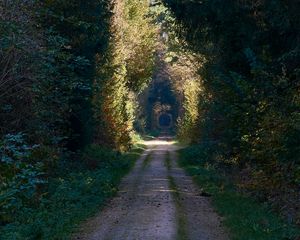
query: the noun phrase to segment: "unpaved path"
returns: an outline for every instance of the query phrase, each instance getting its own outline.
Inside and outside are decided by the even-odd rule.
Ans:
[[[220,219],[211,207],[209,198],[202,196],[197,187],[195,187],[190,177],[185,174],[183,170],[178,167],[176,161],[176,148],[171,142],[160,140],[147,141],[148,148],[138,161],[130,174],[122,180],[118,196],[111,200],[103,210],[99,214],[82,225],[81,231],[73,238],[83,240],[188,240],[224,240],[228,239],[227,235],[220,225]]]

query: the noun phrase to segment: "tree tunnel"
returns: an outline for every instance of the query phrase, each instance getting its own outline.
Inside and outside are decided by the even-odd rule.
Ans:
[[[173,131],[175,127],[175,123],[178,115],[179,104],[174,93],[172,89],[172,84],[169,76],[165,70],[164,62],[158,59],[157,69],[154,73],[151,84],[147,90],[147,94],[144,95],[146,108],[145,117],[146,115],[146,127],[148,131],[158,130],[159,131],[163,131],[167,130],[169,131]]]

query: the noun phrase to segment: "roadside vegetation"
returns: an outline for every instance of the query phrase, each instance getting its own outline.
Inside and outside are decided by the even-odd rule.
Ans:
[[[164,11],[170,31],[169,50],[171,69],[177,79],[178,89],[182,107],[177,131],[179,139],[183,142],[197,145],[205,161],[227,171],[229,176],[234,176],[241,190],[263,203],[271,205],[274,210],[281,213],[287,221],[300,225],[300,193],[299,189],[300,179],[300,114],[299,69],[300,56],[299,41],[300,37],[299,4],[292,1],[231,1],[209,0],[200,1],[164,0],[166,7]]]
[[[102,208],[109,198],[113,197],[118,192],[118,185],[121,179],[131,168],[144,149],[143,145],[136,145],[130,152],[123,154],[94,145],[88,147],[80,158],[69,161],[61,162],[62,166],[54,170],[56,175],[43,182],[43,190],[39,194],[39,200],[32,201],[32,190],[25,184],[21,185],[15,194],[13,199],[6,203],[6,212],[1,212],[2,219],[6,218],[9,223],[1,228],[1,239],[13,239],[17,240],[32,239],[69,239],[71,235],[82,221],[96,213]],[[5,197],[5,194],[0,197]],[[27,201],[21,201],[26,199]]]
[[[195,145],[179,150],[179,163],[194,180],[198,185],[201,191],[201,195],[211,198],[213,205],[218,213],[223,219],[223,223],[229,232],[232,240],[247,240],[251,239],[260,240],[280,240],[287,239],[294,240],[299,238],[300,234],[300,228],[294,224],[285,220],[283,216],[278,212],[274,212],[269,204],[260,202],[243,191],[238,186],[229,172],[209,161],[203,155],[202,149]]]
[[[156,27],[152,22],[147,1],[126,0],[115,3],[111,1],[77,0],[52,0],[40,1],[6,0],[0,2],[0,233],[0,239],[64,239],[74,226],[98,208],[115,193],[120,179],[129,169],[133,162],[128,154],[133,150],[137,139],[133,125],[138,107],[137,97],[150,81],[152,72],[155,47]]]
[[[117,184],[133,163],[131,154],[139,138],[137,131],[151,139],[160,136],[159,118],[167,113],[173,125],[165,133],[176,132],[178,140],[192,147],[182,151],[182,163],[187,169],[215,200],[215,207],[227,218],[226,222],[236,239],[294,239],[296,235],[295,225],[300,226],[300,67],[300,30],[300,4],[296,1],[266,0],[233,0],[229,1],[215,0],[188,1],[182,0],[149,1],[145,0],[44,0],[1,0],[0,6],[0,239],[64,239],[74,226],[92,213],[116,192]],[[151,160],[148,155],[144,166]]]

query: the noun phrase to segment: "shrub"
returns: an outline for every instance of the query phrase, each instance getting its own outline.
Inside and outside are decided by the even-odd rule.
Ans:
[[[37,192],[38,186],[46,182],[42,179],[43,172],[42,171],[43,164],[40,162],[30,162],[30,155],[34,149],[39,147],[36,145],[27,145],[25,139],[25,135],[21,133],[17,134],[10,134],[6,135],[0,144],[0,155],[1,159],[0,180],[1,178],[0,187],[0,225],[4,224],[13,220],[16,213],[26,205],[30,204],[34,204],[38,197]]]

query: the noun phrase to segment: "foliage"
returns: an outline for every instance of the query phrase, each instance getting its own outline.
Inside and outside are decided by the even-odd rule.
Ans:
[[[111,148],[128,149],[134,137],[132,125],[136,102],[135,95],[149,82],[153,63],[152,58],[156,32],[147,13],[148,6],[145,1],[141,9],[138,1],[131,1],[120,10],[126,31],[123,40],[118,44],[116,31],[124,31],[112,24],[117,14],[112,11],[112,1],[76,0],[50,0],[42,1],[24,0],[0,1],[0,181],[0,225],[4,227],[9,240],[14,232],[17,239],[24,239],[23,236],[32,236],[32,238],[48,238],[53,233],[47,224],[55,224],[53,238],[57,238],[60,226],[58,217],[63,228],[83,213],[77,213],[73,201],[78,195],[82,199],[77,203],[84,205],[92,195],[83,196],[86,190],[85,180],[90,175],[96,184],[107,184],[103,191],[98,193],[92,205],[95,210],[95,204],[105,200],[105,190],[110,195],[120,174],[128,168],[129,160],[118,153],[112,152]],[[100,150],[87,150],[83,164],[80,160],[83,173],[76,172],[71,168],[83,149],[97,140],[97,136],[109,130],[112,140],[104,137],[100,143],[108,148]],[[67,207],[59,216],[54,212],[57,208],[61,209],[65,203]],[[123,56],[121,51],[129,44],[129,51]],[[67,176],[58,173],[69,171],[73,173]],[[108,158],[107,162],[99,163],[103,158]],[[110,111],[102,111],[105,105]],[[58,174],[62,182],[55,178]],[[115,37],[113,43],[108,42]],[[70,216],[68,211],[74,212]],[[121,69],[121,74],[116,73]]]
[[[156,21],[160,26],[161,38],[160,43],[160,47],[158,51],[161,57],[158,68],[163,68],[162,73],[157,74],[159,79],[163,74],[167,75],[165,82],[169,81],[171,86],[170,89],[165,89],[157,83],[160,88],[156,91],[151,92],[150,98],[163,103],[164,100],[174,108],[176,108],[171,113],[175,120],[177,117],[177,136],[181,141],[188,142],[194,141],[194,132],[196,128],[197,120],[199,117],[199,111],[198,107],[202,81],[198,73],[198,68],[202,65],[203,58],[192,51],[188,49],[188,45],[182,38],[178,38],[176,33],[177,25],[176,19],[172,15],[169,9],[161,4],[157,4],[151,8],[151,13],[156,17]],[[176,104],[169,99],[170,92],[176,97]]]
[[[1,159],[0,178],[0,211],[1,215],[0,221],[0,225],[11,221],[16,213],[22,209],[25,205],[34,204],[38,197],[38,188],[46,182],[42,179],[43,175],[42,168],[44,163],[40,162],[31,163],[30,159],[32,152],[39,147],[37,146],[31,146],[27,145],[24,138],[24,134],[19,133],[14,135],[10,134],[6,135],[2,142],[0,142],[0,155]]]
[[[50,235],[47,225],[55,224],[54,238],[58,236],[69,226],[81,219],[84,214],[76,211],[75,199],[81,207],[94,194],[95,200],[91,206],[101,202],[114,191],[111,183],[122,166],[127,170],[127,162],[120,162],[121,155],[110,150],[115,149],[123,152],[131,148],[136,139],[134,124],[143,130],[147,124],[138,103],[152,77],[173,79],[171,83],[165,81],[147,90],[147,113],[160,110],[171,111],[175,119],[179,114],[178,135],[182,141],[198,143],[198,149],[191,150],[190,154],[200,154],[199,166],[204,162],[232,173],[239,188],[276,207],[291,221],[299,222],[300,145],[299,44],[299,20],[300,4],[293,1],[207,0],[198,1],[164,0],[165,7],[156,2],[149,12],[148,0],[99,1],[91,0],[12,0],[0,2],[0,194],[1,224],[5,224],[5,237],[15,231],[21,234],[15,238],[33,234],[37,238]],[[80,151],[93,143],[103,146],[100,151],[96,146],[87,147],[81,167],[86,170],[61,177],[61,182],[52,178],[56,172],[65,171],[72,165],[72,158],[79,155]],[[93,184],[104,184],[103,192],[95,193],[89,186],[89,175]],[[63,209],[65,200],[68,207],[62,212],[66,218],[54,214],[55,208]],[[161,66],[153,72],[155,63]],[[107,158],[111,161],[98,161]],[[182,106],[177,110],[178,102]],[[33,218],[28,220],[28,214]]]
[[[184,54],[182,53],[177,55],[178,57],[177,61],[172,64],[169,71],[172,75],[172,79],[175,83],[174,85],[181,100],[181,115],[178,119],[178,124],[177,135],[180,140],[184,142],[191,142],[195,141],[194,137],[194,133],[196,129],[197,123],[198,118],[199,120],[199,102],[201,90],[201,80],[197,75],[196,70],[198,65],[196,60],[186,53]]]
[[[230,238],[236,240],[249,240],[247,239],[268,240],[297,239],[300,235],[300,229],[293,225],[285,223],[278,215],[271,211],[269,206],[258,202],[246,195],[240,193],[234,186],[228,173],[220,171],[213,165],[211,163],[205,154],[203,156],[203,149],[208,148],[197,145],[196,145],[180,150],[180,165],[186,169],[206,195],[211,195],[213,201],[213,205],[221,216],[224,217],[224,223],[230,231]]]
[[[34,37],[34,27],[32,27],[34,21],[30,9],[34,8],[34,1],[17,1],[1,1],[0,4],[0,137],[11,132],[13,130],[14,132],[23,131],[27,123],[32,119],[31,102],[32,95],[30,89],[32,83],[36,80],[34,63],[37,63],[35,54],[39,49],[39,44],[38,39]]]
[[[34,104],[33,109],[37,119],[31,123],[32,132],[36,135],[39,143],[43,143],[45,145],[56,147],[64,147],[72,141],[74,141],[74,137],[75,131],[72,127],[71,117],[74,117],[74,108],[80,107],[72,102],[79,96],[72,94],[79,89],[88,89],[88,84],[84,83],[84,79],[80,78],[74,70],[80,71],[89,66],[88,60],[82,57],[76,56],[65,51],[65,46],[68,42],[67,40],[59,36],[49,32],[47,42],[47,51],[41,52],[41,57],[43,60],[40,64],[40,74],[38,83],[32,85],[32,89],[34,93]],[[85,98],[85,93],[80,97]]]
[[[93,82],[95,75],[96,67],[95,58],[97,54],[104,54],[107,47],[109,36],[109,23],[111,16],[109,1],[55,1],[46,1],[41,4],[39,13],[41,25],[44,29],[50,29],[46,34],[47,39],[46,46],[46,65],[41,66],[41,69],[45,71],[45,81],[40,82],[38,87],[39,93],[43,95],[47,99],[41,98],[36,101],[42,105],[41,107],[48,106],[45,102],[52,103],[48,109],[44,109],[37,111],[43,113],[42,120],[47,123],[46,118],[52,119],[46,128],[53,128],[54,133],[57,129],[62,131],[61,137],[68,148],[72,150],[77,150],[92,142],[93,135],[93,116],[91,102],[93,91]],[[60,124],[64,125],[59,129]]]
[[[105,56],[98,56],[99,66],[96,79],[94,83],[95,92],[94,99],[94,106],[95,118],[97,121],[96,142],[124,151],[128,149],[132,145],[133,125],[138,104],[137,96],[145,87],[149,82],[151,77],[154,64],[154,56],[156,27],[152,24],[152,19],[149,15],[148,2],[135,0],[117,1],[114,6],[114,16],[111,21],[111,41]]]
[[[78,150],[92,141],[93,123],[93,116],[91,108],[92,84],[95,73],[95,55],[105,51],[109,36],[109,23],[111,15],[109,1],[27,1],[1,1],[0,8],[0,29],[1,33],[0,44],[1,83],[0,92],[1,99],[0,118],[0,136],[9,133],[14,133],[20,131],[25,132],[31,137],[32,141],[57,150],[58,154],[64,146],[71,150]]]
[[[240,185],[264,201],[269,201],[279,208],[287,217],[297,221],[299,204],[299,152],[300,148],[299,115],[299,47],[297,41],[299,37],[299,19],[298,14],[300,5],[292,1],[226,1],[214,0],[188,2],[182,1],[164,0],[178,22],[177,27],[177,36],[187,42],[188,48],[205,59],[198,72],[202,78],[199,109],[199,115],[196,126],[200,131],[194,131],[194,138],[200,143],[213,142],[212,148],[206,150],[210,155],[211,161],[229,166],[233,169],[240,168],[240,177],[245,176]]]
[[[118,184],[122,176],[127,173],[132,166],[135,160],[143,150],[142,146],[135,147],[130,153],[122,154],[110,151],[97,146],[88,146],[84,154],[84,161],[78,162],[71,165],[66,165],[64,170],[58,169],[58,176],[54,178],[50,178],[48,184],[48,190],[42,194],[38,204],[34,205],[24,204],[13,216],[16,221],[1,228],[1,239],[68,239],[71,233],[80,222],[90,216],[101,208],[105,203],[107,199],[111,197],[116,193]]]

